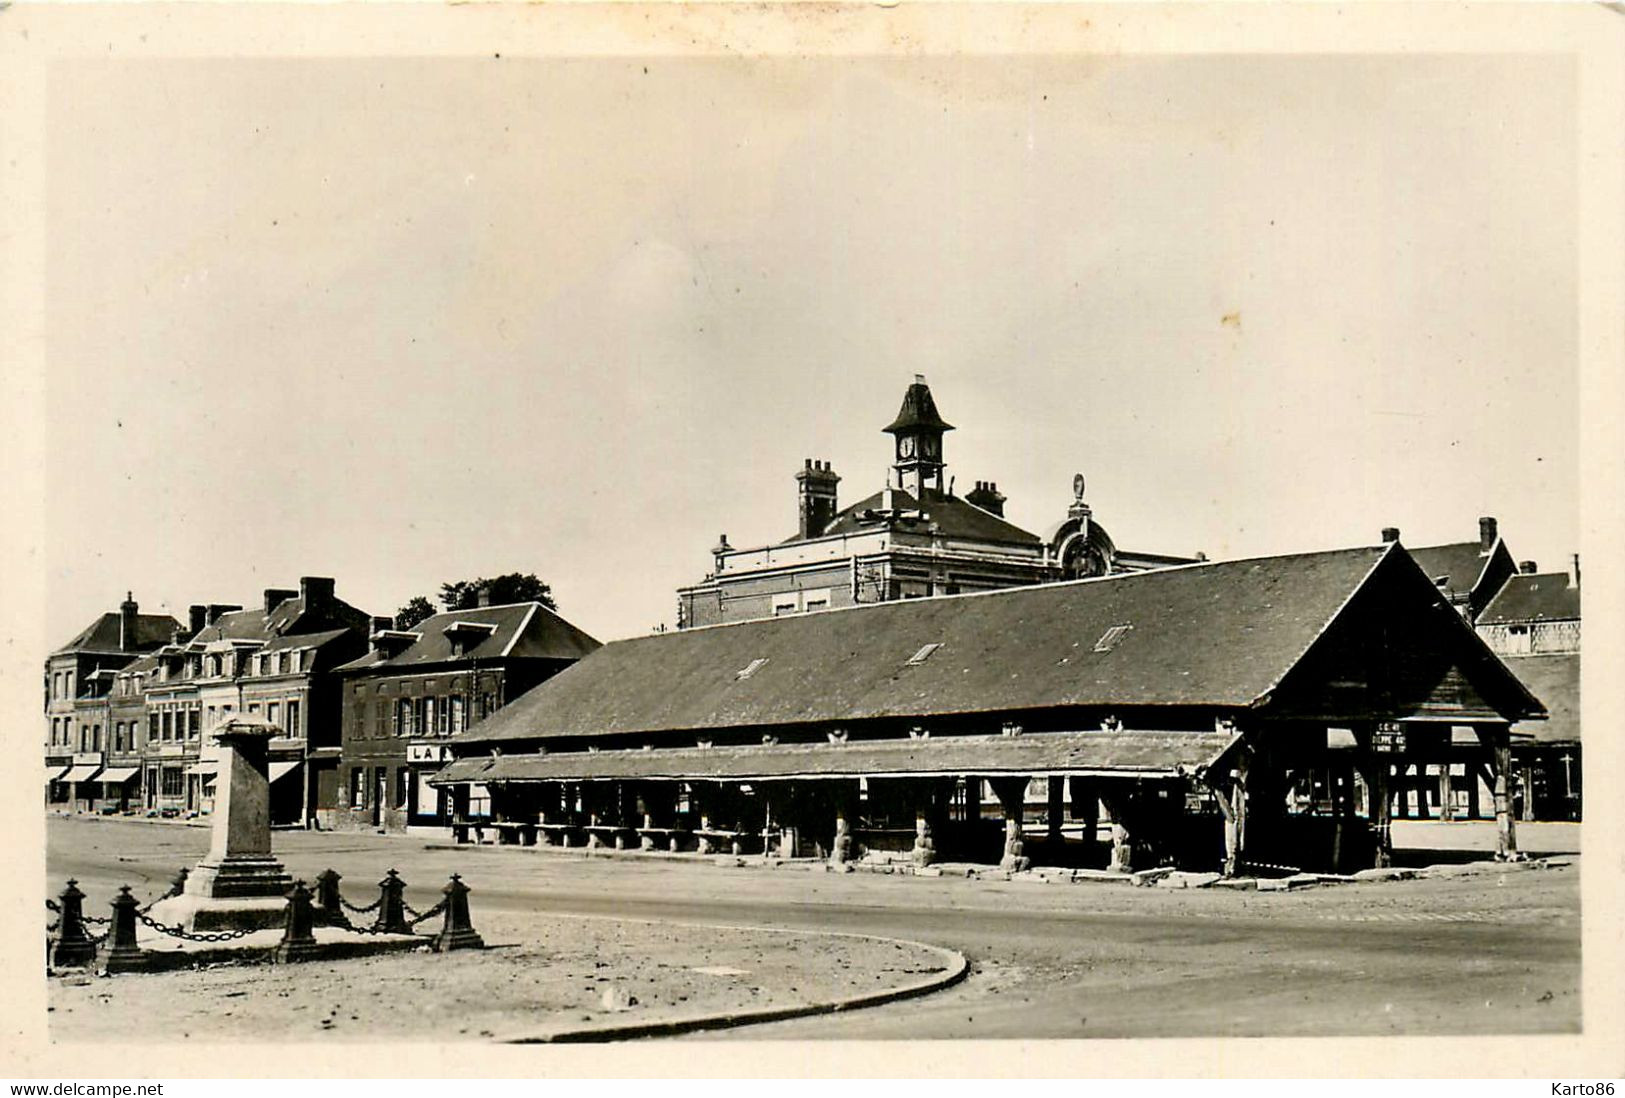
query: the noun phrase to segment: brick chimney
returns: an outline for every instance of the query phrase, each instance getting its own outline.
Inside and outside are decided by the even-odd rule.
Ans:
[[[1577,589],[1580,585],[1580,557],[1578,553],[1572,554],[1572,567],[1569,576],[1569,587]]]
[[[804,539],[821,536],[837,512],[837,487],[840,477],[832,471],[828,462],[806,459],[803,470],[797,472],[799,510],[798,537]]]
[[[476,606],[482,608],[491,606],[491,590],[489,584],[481,584],[476,589]]]
[[[283,601],[299,596],[299,591],[284,589],[265,589],[263,593],[265,614],[271,614]]]
[[[1382,529],[1381,534],[1381,539],[1384,544],[1394,543],[1399,541],[1400,537],[1400,530],[1396,527],[1387,527]]]
[[[206,621],[208,625],[214,624],[225,614],[239,611],[243,609],[242,605],[230,604],[208,604],[206,611]]]
[[[310,615],[321,616],[326,614],[331,608],[334,600],[335,582],[334,578],[306,576],[300,579],[300,597],[304,604],[304,612]]]
[[[1533,575],[1537,573],[1537,563],[1532,560],[1525,560],[1518,563],[1518,573],[1526,575]]]
[[[987,481],[977,481],[973,490],[965,498],[967,502],[1000,517],[1004,515],[1003,507],[1007,497],[1000,493],[995,482]]]
[[[1487,553],[1492,549],[1497,538],[1497,520],[1493,517],[1481,517],[1479,520],[1480,540],[1481,553]]]
[[[205,605],[196,604],[189,606],[189,636],[194,637],[204,629],[208,622],[207,613],[208,609]]]
[[[138,605],[133,599],[133,592],[127,591],[126,599],[120,606],[120,651],[135,652],[138,642]]]

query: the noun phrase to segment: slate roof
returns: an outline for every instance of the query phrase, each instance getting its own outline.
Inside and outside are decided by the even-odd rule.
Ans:
[[[955,496],[931,494],[923,503],[904,489],[892,489],[894,509],[910,511],[923,510],[926,516],[911,527],[905,524],[902,529],[914,528],[923,533],[934,522],[947,537],[1036,546],[1041,544],[1039,537]],[[874,524],[859,521],[864,512],[882,508],[884,492],[878,492],[840,511],[819,536],[853,533],[876,528]]]
[[[387,659],[375,651],[341,666],[339,671],[357,671],[386,665],[391,668],[497,658],[578,660],[600,647],[599,642],[538,602],[527,602],[439,613],[425,620],[410,630],[420,638],[398,654]],[[455,656],[446,628],[461,623],[496,625],[495,629],[461,656]]]
[[[1570,586],[1568,573],[1516,574],[1506,581],[1478,618],[1479,625],[1568,620],[1579,620],[1581,615],[1580,589],[1576,586]]]
[[[318,632],[278,636],[270,638],[259,651],[264,652],[310,648],[319,648],[352,633],[350,629],[335,629]]]
[[[1407,550],[1431,580],[1447,576],[1448,582],[1439,589],[1452,599],[1465,598],[1477,584],[1492,555],[1482,552],[1480,541],[1473,541]]]
[[[200,646],[219,641],[243,640],[248,641],[264,641],[272,635],[269,626],[271,616],[262,609],[246,609],[222,614],[214,623],[207,626],[191,638],[190,644]]]
[[[148,653],[119,669],[119,676],[142,674],[147,674],[157,669],[159,662],[156,653]]]
[[[1580,686],[1580,654],[1559,654],[1504,657],[1503,662],[1544,705],[1548,713],[1547,721],[1515,725],[1517,731],[1532,734],[1537,743],[1579,743],[1581,739]]]
[[[430,780],[437,784],[459,781],[617,779],[690,780],[730,780],[772,778],[840,778],[936,775],[1071,774],[1138,774],[1144,776],[1173,776],[1182,768],[1210,767],[1239,737],[1230,732],[1093,732],[1045,733],[1015,736],[946,736],[923,739],[856,741],[840,744],[757,745],[655,750],[588,751],[457,759]]]
[[[1158,706],[1249,707],[1274,689],[1395,546],[1367,548],[1204,564],[984,593],[882,603],[784,618],[756,620],[612,642],[479,723],[460,738],[466,744],[557,736],[585,737],[881,718],[983,713],[1064,706]],[[1484,646],[1454,614],[1450,622],[1477,651]],[[917,666],[907,662],[926,644],[941,645]],[[1115,626],[1128,626],[1113,645],[1100,643]],[[764,659],[747,678],[737,673]]]
[[[117,612],[109,612],[101,615],[88,627],[52,654],[59,654],[77,651],[120,652],[121,615]],[[170,641],[175,631],[181,627],[180,623],[170,615],[137,614],[136,619],[136,650],[156,648]]]

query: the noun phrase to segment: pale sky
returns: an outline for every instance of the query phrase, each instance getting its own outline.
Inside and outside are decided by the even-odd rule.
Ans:
[[[1064,516],[1073,472],[1084,471],[1096,516],[1124,549],[1234,557],[1372,543],[1392,524],[1412,546],[1476,538],[1478,515],[1495,514],[1514,554],[1559,569],[1578,546],[1575,73],[1565,58],[1435,56],[896,60],[244,60],[59,62],[49,85],[47,296],[47,640],[58,645],[132,589],[145,611],[184,614],[188,602],[256,603],[262,588],[330,574],[347,602],[382,615],[445,581],[518,569],[550,581],[566,618],[606,640],[675,620],[675,587],[702,577],[718,533],[744,548],[794,533],[796,471],[807,456],[831,460],[846,504],[882,487],[891,448],[882,434],[914,373],[924,373],[953,431],[945,449],[961,495],[979,478],[998,481],[1011,519],[1039,533]]]

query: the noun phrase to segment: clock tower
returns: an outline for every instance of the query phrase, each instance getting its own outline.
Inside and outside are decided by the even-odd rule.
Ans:
[[[941,418],[923,375],[915,375],[914,383],[908,389],[896,419],[883,430],[894,436],[896,457],[894,466],[898,472],[901,487],[922,501],[927,493],[943,494],[944,490],[943,434],[954,428]]]

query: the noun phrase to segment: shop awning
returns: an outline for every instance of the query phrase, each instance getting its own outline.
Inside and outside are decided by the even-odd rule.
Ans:
[[[49,782],[64,780],[67,774],[72,770],[72,766],[53,766],[47,766],[46,775],[46,781]]]
[[[1173,777],[1213,765],[1239,737],[1231,732],[1122,732],[1038,733],[1015,736],[947,736],[931,738],[815,744],[722,746],[716,747],[555,753],[458,759],[428,779],[433,785],[473,782],[614,779],[703,781],[707,780],[900,778],[973,775],[988,777],[1039,774],[1115,777]]]
[[[302,764],[302,760],[277,760],[270,763],[268,773],[268,780],[273,783],[298,769]]]
[[[60,779],[69,782],[85,782],[91,780],[101,769],[101,764],[83,764],[72,767],[69,772]]]
[[[101,773],[99,780],[108,784],[121,784],[137,776],[139,772],[139,767],[109,767]]]
[[[218,769],[218,760],[201,760],[187,768],[186,773],[190,775],[214,775]]]

